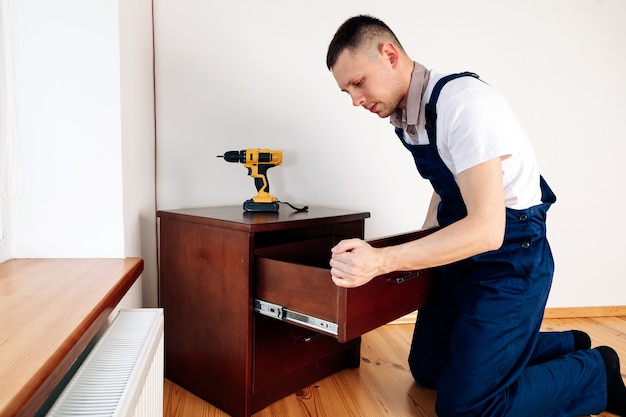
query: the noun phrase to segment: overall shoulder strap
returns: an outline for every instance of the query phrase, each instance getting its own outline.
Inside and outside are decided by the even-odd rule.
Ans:
[[[425,106],[425,119],[426,123],[425,127],[429,138],[430,143],[436,143],[436,120],[437,122],[436,104],[442,88],[448,82],[460,77],[469,76],[479,79],[477,74],[470,72],[462,72],[460,73],[450,74],[440,79],[435,85],[431,94],[429,101]]]

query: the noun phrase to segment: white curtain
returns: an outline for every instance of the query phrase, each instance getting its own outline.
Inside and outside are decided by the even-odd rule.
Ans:
[[[15,4],[17,0],[0,0],[0,198],[0,262],[10,258],[9,244],[5,231],[4,223],[10,214],[6,202],[18,199],[23,195],[25,179],[20,143],[18,88],[18,63],[16,47],[17,43],[16,13]]]
[[[24,174],[20,143],[20,134],[18,113],[19,109],[18,94],[18,63],[16,47],[17,41],[15,0],[0,0],[0,107],[0,194],[3,200],[11,200],[20,198],[24,190]]]

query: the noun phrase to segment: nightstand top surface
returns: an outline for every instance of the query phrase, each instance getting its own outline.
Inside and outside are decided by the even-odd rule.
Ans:
[[[216,206],[167,210],[161,210],[156,213],[159,218],[200,223],[220,227],[250,231],[263,231],[267,229],[272,229],[279,225],[283,227],[299,227],[303,223],[311,224],[316,222],[325,223],[335,223],[365,219],[370,217],[370,213],[351,210],[322,207],[309,207],[308,212],[297,212],[284,205],[278,212],[245,212],[241,206]]]

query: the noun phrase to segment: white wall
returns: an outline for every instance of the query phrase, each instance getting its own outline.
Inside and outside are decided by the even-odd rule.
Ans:
[[[156,284],[154,221],[154,129],[152,77],[151,0],[126,2],[115,0],[61,0],[52,2],[44,0],[19,0],[16,5],[19,72],[18,89],[23,167],[25,173],[24,192],[20,198],[3,203],[9,208],[10,254],[14,258],[47,257],[69,258],[141,256],[148,260],[144,278]],[[124,306],[142,306],[141,279],[133,288],[124,302]],[[156,305],[155,293],[147,297],[146,304]],[[146,230],[145,221],[151,222],[152,230]]]
[[[120,52],[121,126],[124,226],[125,236],[124,240],[125,256],[138,256],[144,258],[144,269],[142,287],[142,298],[144,307],[157,307],[157,277],[155,191],[155,131],[154,98],[152,15],[152,0],[120,0]]]
[[[367,236],[371,237],[412,230],[421,225],[430,193],[429,185],[419,178],[409,154],[403,150],[388,124],[360,109],[352,108],[348,96],[340,92],[325,67],[326,48],[337,27],[349,16],[368,12],[386,21],[394,30],[412,57],[431,68],[446,71],[473,70],[505,94],[530,134],[543,172],[560,199],[549,214],[549,232],[557,264],[554,288],[548,304],[552,307],[626,305],[626,274],[622,268],[626,219],[617,212],[624,205],[622,160],[625,153],[626,63],[622,40],[626,39],[626,3],[620,0],[440,1],[436,2],[407,0],[308,2],[290,0],[215,2],[201,0],[155,1],[158,209],[243,203],[256,192],[244,168],[214,157],[226,151],[258,146],[282,150],[285,164],[268,171],[273,194],[286,201],[370,211],[373,216],[366,223]]]

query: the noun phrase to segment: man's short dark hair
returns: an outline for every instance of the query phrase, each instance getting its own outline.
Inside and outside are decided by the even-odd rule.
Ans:
[[[329,46],[327,54],[326,64],[329,71],[334,66],[340,53],[345,49],[354,51],[363,45],[365,41],[377,37],[383,36],[388,37],[396,43],[398,47],[403,48],[393,32],[383,21],[374,17],[366,15],[358,15],[347,20],[341,25],[335,34]]]

